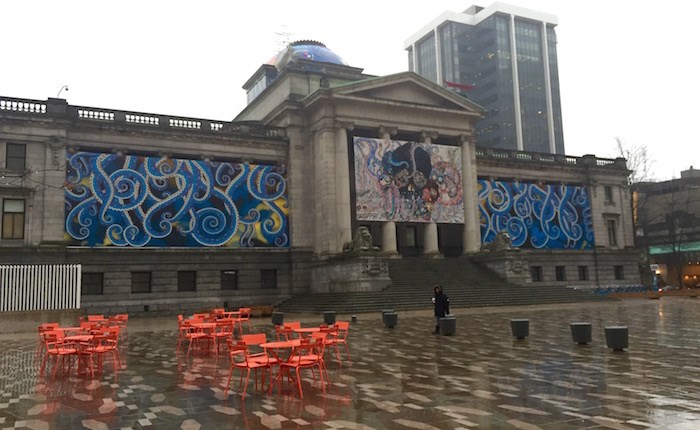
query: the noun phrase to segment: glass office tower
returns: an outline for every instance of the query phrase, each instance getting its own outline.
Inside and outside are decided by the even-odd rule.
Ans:
[[[556,48],[556,17],[538,12],[501,3],[496,3],[486,8],[472,6],[462,13],[445,12],[405,42],[409,61],[409,69],[438,84],[451,88],[485,108],[485,117],[477,123],[477,146],[563,154],[564,150]]]

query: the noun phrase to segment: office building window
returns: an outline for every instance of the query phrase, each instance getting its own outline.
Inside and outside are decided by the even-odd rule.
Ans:
[[[132,293],[151,293],[151,272],[131,272],[132,284]]]
[[[196,291],[196,271],[178,271],[178,292],[192,291]]]
[[[556,266],[555,268],[556,280],[559,281],[566,281],[566,275],[565,266]]]
[[[81,278],[81,295],[103,295],[103,282],[104,278],[103,273],[82,273]]]
[[[530,271],[531,269],[531,273],[532,281],[535,282],[542,282],[542,266],[531,266]]]
[[[277,270],[261,270],[261,289],[273,289],[277,288]]]
[[[26,145],[22,144],[14,144],[8,143],[6,146],[6,156],[5,165],[6,169],[16,171],[24,171],[26,166]]]
[[[616,280],[623,280],[624,278],[624,267],[621,265],[618,265],[614,266],[614,276]]]
[[[237,270],[221,270],[221,290],[238,290],[238,285]]]
[[[24,239],[25,208],[25,200],[17,199],[3,199],[2,232],[2,239]]]
[[[610,220],[610,219],[606,221],[609,242],[609,246],[614,247],[618,245],[616,229],[616,221],[614,220]]]
[[[579,280],[584,281],[588,280],[588,267],[586,266],[578,266],[578,270]]]

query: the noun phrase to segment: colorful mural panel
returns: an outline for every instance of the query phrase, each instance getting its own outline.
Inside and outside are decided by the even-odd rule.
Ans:
[[[358,220],[373,221],[464,223],[461,153],[460,148],[434,144],[355,137],[354,142],[356,201],[356,216]]]
[[[87,246],[150,247],[289,247],[285,169],[278,166],[110,154],[78,152],[67,154],[67,168],[65,190],[66,238],[69,244]]]
[[[489,243],[494,240],[497,234],[502,231],[507,231],[513,245],[522,248],[549,249],[591,249],[594,245],[594,237],[589,196],[588,191],[585,187],[576,185],[558,185],[479,179],[478,184],[481,236],[482,243]]]

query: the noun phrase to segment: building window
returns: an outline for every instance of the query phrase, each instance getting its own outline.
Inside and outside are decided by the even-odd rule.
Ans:
[[[613,190],[612,186],[604,186],[604,191],[605,203],[614,203],[613,194]]]
[[[622,265],[618,265],[614,266],[614,276],[616,280],[623,280],[624,278],[624,269]]]
[[[191,291],[196,291],[196,271],[178,271],[178,292]]]
[[[578,266],[578,271],[579,279],[580,281],[584,281],[588,280],[588,267],[586,266]]]
[[[532,281],[535,282],[542,282],[542,266],[531,266],[530,270],[531,272]]]
[[[24,171],[26,164],[26,145],[22,144],[14,144],[8,143],[6,146],[6,161],[5,165],[6,169],[16,171]]]
[[[132,286],[132,293],[151,293],[151,272],[131,272]]]
[[[556,266],[555,268],[556,280],[559,281],[566,281],[566,277],[565,266]]]
[[[261,289],[273,289],[277,288],[277,270],[261,270]]]
[[[238,285],[237,270],[221,270],[221,290],[238,290]]]
[[[417,246],[417,230],[415,226],[407,226],[405,230],[405,234],[406,246],[409,247],[413,247]]]
[[[614,220],[606,220],[609,243],[609,246],[614,247],[618,245],[616,229],[616,221]]]
[[[82,273],[81,278],[81,295],[103,295],[103,284],[104,278],[103,273]]]
[[[25,208],[25,200],[13,199],[3,199],[3,206],[2,229],[2,239],[24,239]]]

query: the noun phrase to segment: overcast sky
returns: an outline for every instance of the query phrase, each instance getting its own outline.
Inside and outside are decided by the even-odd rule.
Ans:
[[[349,2],[290,0],[246,1],[24,1],[0,1],[2,40],[0,44],[0,95],[42,100],[56,96],[62,85],[69,84],[69,91],[61,94],[69,104],[231,121],[246,103],[241,85],[282,47],[283,40],[312,39],[322,41],[352,66],[364,68],[367,74],[384,75],[408,70],[404,40],[445,10],[462,11],[472,4],[487,6],[493,2],[442,0],[414,2],[356,0]],[[654,161],[654,173],[657,179],[676,177],[691,165],[700,168],[700,135],[696,130],[700,119],[700,81],[698,70],[700,59],[700,27],[697,23],[700,3],[676,0],[654,3],[615,0],[601,1],[514,0],[509,3],[558,16],[557,32],[565,147],[568,155],[596,154],[601,157],[616,156],[614,137],[618,136],[629,146],[646,145]]]

